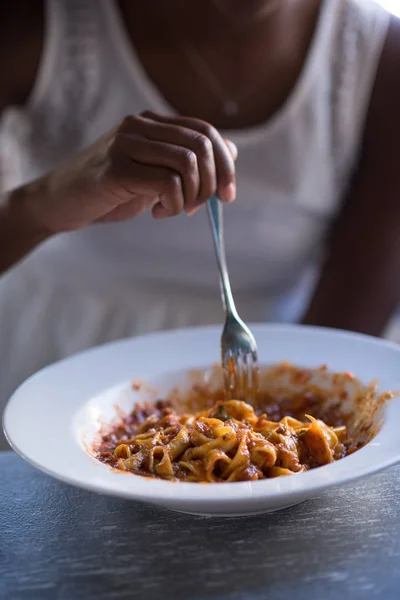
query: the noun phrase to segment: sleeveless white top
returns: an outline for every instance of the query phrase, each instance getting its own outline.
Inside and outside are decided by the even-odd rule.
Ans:
[[[374,0],[323,0],[317,29],[304,66],[296,84],[282,108],[267,122],[255,127],[226,133],[240,148],[237,165],[238,201],[225,209],[225,233],[229,266],[239,310],[245,320],[271,320],[296,318],[301,303],[291,304],[292,293],[320,258],[328,231],[339,207],[357,159],[369,100],[390,17]],[[213,247],[205,210],[196,215],[156,222],[147,214],[130,223],[96,226],[77,233],[60,235],[45,244],[0,280],[0,403],[23,378],[40,366],[79,349],[114,338],[161,328],[221,321],[222,316]],[[115,3],[110,0],[48,0],[45,45],[36,84],[26,107],[5,110],[0,123],[0,178],[3,189],[10,189],[41,175],[115,125],[123,116],[149,109],[164,114],[173,112],[143,70],[125,30]]]

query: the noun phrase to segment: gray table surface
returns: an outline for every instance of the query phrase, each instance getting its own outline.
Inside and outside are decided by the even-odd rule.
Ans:
[[[353,485],[330,491],[299,506],[269,515],[236,519],[214,519],[186,516],[137,503],[101,496],[64,485],[36,471],[12,453],[0,453],[0,599],[15,600],[159,599],[188,600],[322,600],[339,599],[366,600],[378,598],[389,600],[400,599],[400,465]]]

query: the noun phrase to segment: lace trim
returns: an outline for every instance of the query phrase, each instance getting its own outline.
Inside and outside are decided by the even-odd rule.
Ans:
[[[371,77],[367,77],[367,84],[366,89],[358,89],[360,82],[363,78],[363,74],[359,69],[364,67],[359,57],[365,58],[365,47],[362,36],[370,24],[366,18],[366,14],[354,0],[341,0],[342,4],[337,31],[337,41],[334,45],[335,55],[332,67],[332,88],[331,92],[332,114],[332,155],[334,166],[334,178],[338,194],[345,191],[353,172],[360,150],[362,142],[362,127],[365,121],[367,109],[369,102],[360,97],[360,93],[367,95],[369,100],[375,78],[375,68],[379,63],[381,45],[386,37],[387,28],[383,26],[376,39],[369,40],[375,46],[368,49],[368,60],[364,64]],[[378,11],[384,10],[376,4],[376,11],[371,17],[378,16]]]
[[[331,100],[332,106],[332,156],[334,164],[334,178],[337,185],[337,189],[342,190],[346,187],[350,173],[346,140],[349,136],[348,125],[346,117],[346,109],[352,101],[354,71],[357,53],[357,16],[353,14],[352,7],[348,1],[343,0],[337,30],[337,40],[334,46],[336,51],[332,68],[333,75]]]
[[[50,25],[56,29],[54,47],[48,50],[56,53],[55,61],[57,73],[47,72],[48,81],[43,83],[48,92],[44,94],[44,100],[26,111],[31,125],[26,143],[35,147],[35,155],[40,145],[40,152],[45,151],[44,160],[48,161],[54,151],[59,152],[61,146],[65,154],[69,154],[69,149],[79,147],[84,125],[94,116],[101,106],[102,71],[101,56],[101,40],[98,8],[94,0],[49,0]]]
[[[102,108],[103,96],[102,91],[107,85],[103,58],[107,45],[103,43],[104,29],[101,10],[102,3],[95,0],[47,0],[47,7],[54,39],[47,51],[54,54],[42,84],[44,90],[40,101],[22,110],[12,109],[7,113],[6,126],[1,129],[1,170],[12,170],[15,181],[18,174],[29,172],[31,164],[18,164],[18,160],[29,160],[35,157],[35,167],[46,171],[82,146],[87,125]],[[342,4],[337,13],[335,39],[332,43],[331,72],[331,147],[333,166],[335,195],[345,189],[352,172],[360,140],[353,140],[361,134],[353,122],[354,105],[360,101],[357,85],[360,75],[360,55],[364,52],[362,34],[377,13],[370,7],[365,9],[356,2],[363,0],[336,0]],[[372,71],[370,63],[374,61],[372,48],[364,69]],[[24,147],[24,153],[18,152],[22,143]],[[2,172],[2,176],[9,178],[9,173]],[[376,11],[383,11],[377,4]],[[17,160],[18,153],[24,155]]]

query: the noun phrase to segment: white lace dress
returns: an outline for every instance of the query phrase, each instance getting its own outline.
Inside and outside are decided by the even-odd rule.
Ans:
[[[305,65],[291,94],[279,111],[265,124],[227,134],[238,144],[238,201],[225,211],[226,244],[233,286],[241,314],[247,320],[295,319],[310,288],[305,283],[320,259],[325,240],[357,158],[369,99],[390,16],[372,0],[323,0],[316,33]],[[130,223],[94,227],[78,233],[61,235],[46,244],[0,279],[0,407],[20,381],[43,365],[94,344],[157,329],[222,321],[215,262],[206,217],[202,212],[191,219],[184,217],[155,223],[147,214]],[[2,189],[9,189],[42,174],[113,126],[123,115],[149,109],[164,113],[173,112],[142,69],[124,29],[116,5],[110,0],[48,0],[45,45],[36,84],[27,105],[21,108],[9,107],[0,120],[0,181]]]

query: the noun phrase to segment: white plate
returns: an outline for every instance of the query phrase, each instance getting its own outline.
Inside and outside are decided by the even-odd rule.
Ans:
[[[135,377],[156,386],[163,392],[182,381],[182,373],[190,369],[207,368],[219,359],[220,327],[211,327],[167,332],[119,342],[87,351],[46,368],[27,380],[16,392],[7,405],[4,416],[4,429],[11,446],[25,459],[39,469],[67,483],[98,492],[152,503],[172,509],[195,514],[230,516],[269,512],[299,503],[328,488],[371,474],[400,460],[400,438],[398,432],[400,417],[400,402],[393,401],[386,409],[384,427],[369,445],[343,460],[305,473],[262,481],[218,484],[198,484],[146,479],[129,473],[117,472],[95,460],[85,449],[85,441],[90,442],[99,426],[101,416],[110,419],[115,412],[115,403],[132,410],[134,399],[131,384]],[[304,367],[317,367],[324,363],[335,371],[351,371],[365,383],[379,377],[381,391],[400,389],[400,347],[374,338],[334,331],[296,326],[254,325],[253,329],[259,345],[260,362],[267,364],[288,360]]]

